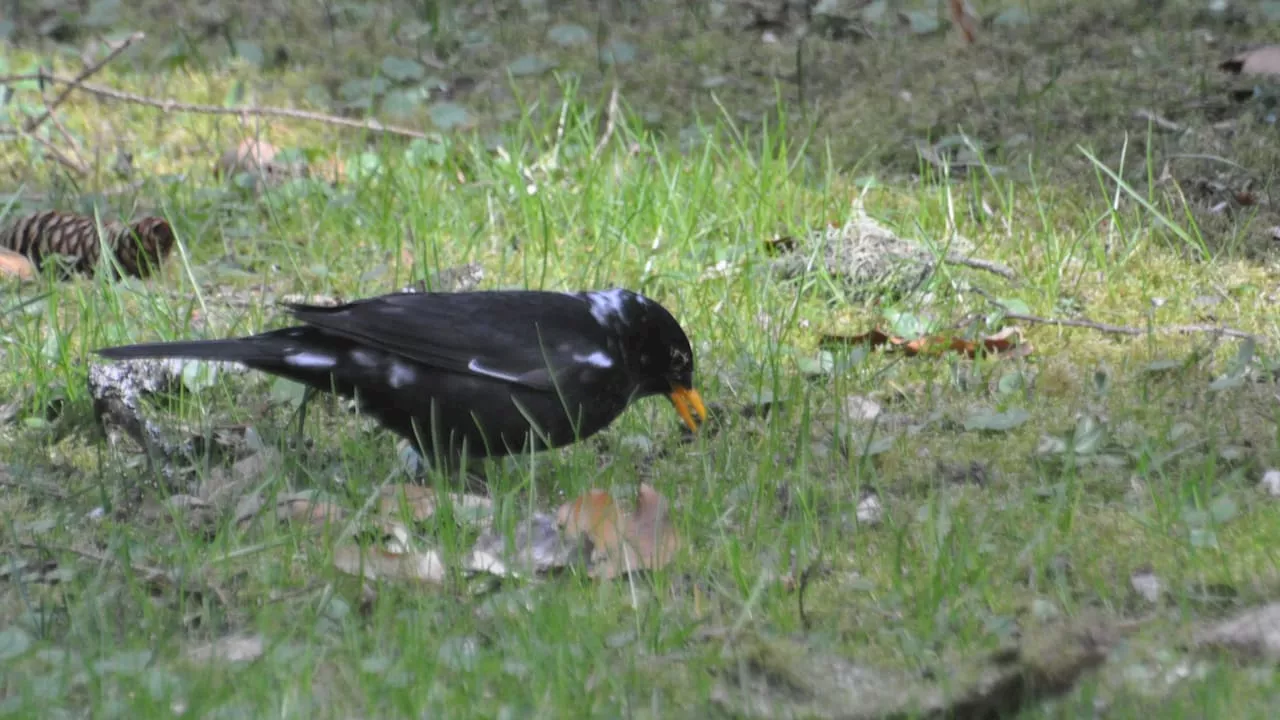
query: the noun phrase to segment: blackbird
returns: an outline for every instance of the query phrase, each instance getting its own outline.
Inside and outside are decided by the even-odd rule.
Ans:
[[[398,292],[333,306],[286,305],[301,325],[234,339],[149,343],[100,349],[97,353],[113,359],[170,357],[233,362],[355,399],[360,410],[412,443],[424,458],[444,465],[564,446],[589,437],[611,424],[635,398],[666,394],[689,429],[695,431],[707,412],[693,384],[694,358],[690,342],[676,319],[659,303],[627,289],[609,289],[569,293],[542,291],[483,291],[452,293]]]

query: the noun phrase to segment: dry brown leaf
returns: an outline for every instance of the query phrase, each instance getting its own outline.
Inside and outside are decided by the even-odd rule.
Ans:
[[[1221,70],[1235,74],[1272,75],[1280,74],[1280,45],[1264,45],[1240,53],[1218,65]]]
[[[0,277],[15,277],[21,280],[29,280],[34,278],[36,274],[36,268],[30,260],[21,254],[7,249],[0,248]]]
[[[445,577],[445,566],[439,554],[434,551],[397,553],[378,548],[363,549],[357,545],[345,545],[334,549],[333,559],[335,567],[343,572],[370,580],[381,579],[397,579],[436,583],[442,582]]]
[[[1271,661],[1280,661],[1280,603],[1273,603],[1264,606],[1251,608],[1196,632],[1196,643],[1205,647],[1214,647],[1229,650],[1251,659],[1263,659]]]
[[[248,523],[257,518],[265,506],[263,499],[260,493],[254,493],[244,496],[239,499],[234,509],[233,516],[234,522],[236,526],[242,528]]]
[[[561,532],[556,518],[543,513],[535,512],[515,525],[513,534],[497,533],[491,529],[483,531],[476,540],[464,563],[464,569],[500,576],[513,576],[534,575],[563,568],[571,564],[574,548],[565,539]]]
[[[949,0],[949,9],[952,22],[959,28],[966,44],[971,44],[975,42],[976,38],[976,34],[975,19],[966,6],[965,0]]]
[[[558,509],[557,516],[558,523],[566,536],[574,539],[584,536],[590,541],[593,561],[598,553],[608,554],[611,549],[615,550],[621,546],[622,540],[620,529],[622,518],[611,496],[606,491],[593,489],[570,503],[566,503]]]
[[[346,516],[346,510],[333,502],[309,496],[294,496],[282,496],[277,500],[276,513],[278,520],[286,522],[304,522],[320,527],[326,527],[343,520]]]
[[[404,524],[396,521],[384,520],[381,527],[391,538],[386,547],[371,546],[366,548],[349,541],[333,549],[333,565],[342,572],[369,580],[410,580],[420,582],[440,583],[445,579],[445,566],[440,554],[433,549],[418,550],[413,547],[409,530]]]
[[[955,336],[941,335],[924,336],[910,340],[890,335],[877,328],[865,333],[852,336],[825,334],[819,339],[822,346],[843,345],[859,345],[866,344],[873,348],[884,346],[902,351],[911,356],[925,353],[937,355],[952,351],[971,357],[977,355],[980,349],[987,353],[997,352],[1009,357],[1020,357],[1030,353],[1031,346],[1021,341],[1021,331],[1016,328],[1008,327],[993,335],[983,337],[975,341]]]
[[[228,467],[218,467],[213,469],[200,487],[199,496],[207,500],[219,502],[244,495],[250,487],[258,484],[271,472],[278,468],[281,460],[278,452],[271,448],[264,448],[259,451],[241,458]]]
[[[380,491],[379,510],[384,516],[398,516],[402,509],[407,509],[412,519],[418,521],[426,519],[434,515],[437,507],[436,495],[433,489],[419,485],[401,484],[383,486]]]
[[[347,540],[334,549],[333,561],[337,570],[369,579],[408,580],[423,582],[442,582],[445,574],[445,566],[440,554],[433,549],[420,550],[414,547],[407,524],[434,517],[442,500],[448,503],[456,518],[483,525],[491,521],[491,503],[488,498],[456,493],[437,494],[433,489],[418,485],[398,484],[380,488],[376,510],[370,524],[379,528],[389,538],[385,545],[366,548]],[[307,494],[279,497],[276,508],[277,517],[286,522],[303,522],[319,527],[327,527],[348,517],[347,510],[333,502]],[[496,558],[478,556],[463,564],[463,570],[504,574],[509,573]]]
[[[215,166],[215,176],[229,175],[239,172],[246,172],[256,174],[266,172],[268,166],[279,152],[276,147],[264,141],[253,139],[245,139],[235,148],[229,149],[220,157]]]
[[[558,512],[558,521],[568,539],[575,539],[584,536],[590,541],[589,576],[604,579],[610,579],[638,570],[661,568],[671,561],[679,547],[679,540],[670,525],[667,501],[649,485],[642,484],[637,498],[635,512],[623,517],[611,496],[602,490],[592,490],[572,502],[561,506]]]
[[[637,497],[635,510],[627,520],[624,530],[627,539],[638,551],[644,567],[652,569],[663,567],[671,562],[679,548],[679,540],[670,522],[669,502],[648,484],[642,484]]]
[[[258,635],[235,635],[218,639],[204,645],[193,648],[187,652],[188,659],[200,663],[207,663],[215,660],[230,663],[251,662],[261,657],[264,651],[264,642],[262,637]]]
[[[345,165],[339,156],[333,155],[324,158],[314,165],[311,170],[312,176],[320,178],[334,185],[338,185],[342,182],[346,175]]]
[[[219,509],[206,499],[190,494],[175,493],[161,500],[149,498],[144,499],[136,509],[136,517],[148,522],[168,524],[172,522],[184,528],[189,532],[211,538],[216,532],[220,519]]]
[[[432,488],[414,484],[385,485],[380,491],[379,512],[382,518],[393,522],[400,520],[421,521],[433,517],[439,509],[440,498]],[[487,527],[491,522],[492,501],[488,498],[479,495],[459,493],[445,493],[444,500],[452,509],[455,519],[464,520],[469,524]],[[402,514],[402,510],[408,510],[408,518]]]

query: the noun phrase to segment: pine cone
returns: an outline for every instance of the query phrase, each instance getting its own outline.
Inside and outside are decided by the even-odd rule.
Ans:
[[[0,245],[26,256],[39,268],[47,258],[54,256],[67,257],[71,271],[93,276],[102,252],[102,244],[94,218],[55,211],[48,211],[21,218],[0,233]],[[105,223],[103,227],[106,242],[124,273],[145,278],[165,260],[173,247],[174,235],[167,221],[158,217],[147,217],[128,225],[118,222]]]

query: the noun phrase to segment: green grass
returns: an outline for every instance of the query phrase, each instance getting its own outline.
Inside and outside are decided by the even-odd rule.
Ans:
[[[680,119],[665,133],[642,120],[655,90],[626,86],[613,138],[596,153],[608,85],[591,74],[513,87],[528,119],[486,114],[484,130],[416,144],[277,122],[267,128],[272,143],[337,153],[349,171],[338,187],[303,180],[255,196],[213,181],[212,158],[247,132],[228,120],[74,101],[64,109],[69,127],[89,139],[98,120],[114,127],[148,181],[132,195],[89,196],[110,182],[103,172],[79,192],[57,193],[59,172],[33,148],[15,142],[0,152],[0,166],[29,188],[9,215],[38,206],[97,206],[104,215],[159,211],[172,221],[181,245],[159,279],[113,283],[101,279],[0,286],[0,396],[23,400],[15,422],[0,426],[0,564],[27,562],[26,570],[0,577],[0,710],[13,716],[362,717],[705,716],[749,663],[738,662],[750,636],[797,643],[812,654],[940,681],[964,677],[982,655],[1067,619],[1139,623],[1116,644],[1105,668],[1027,716],[1080,716],[1105,703],[1112,717],[1266,717],[1275,700],[1275,668],[1187,649],[1196,627],[1277,595],[1280,507],[1254,486],[1280,459],[1274,394],[1276,270],[1242,242],[1261,220],[1243,213],[1224,219],[1151,179],[1181,146],[1107,126],[1067,132],[1080,115],[1054,116],[1111,73],[1128,45],[1092,37],[1103,60],[1068,70],[1069,82],[1023,105],[998,92],[974,125],[1017,129],[1028,117],[1047,125],[1032,154],[944,179],[928,166],[904,168],[890,131],[928,132],[936,123],[908,112],[881,117],[892,82],[817,122],[783,98],[747,123],[737,110],[762,98],[678,98],[662,112]],[[452,574],[444,584],[374,583],[372,596],[332,565],[338,527],[323,533],[273,520],[238,528],[227,510],[204,520],[165,504],[219,469],[216,457],[170,484],[127,443],[113,447],[99,437],[85,379],[93,348],[135,341],[248,333],[285,322],[274,301],[289,293],[355,297],[390,291],[470,261],[485,267],[484,287],[578,288],[620,285],[644,291],[674,311],[694,341],[702,397],[721,406],[722,430],[683,445],[674,413],[661,400],[636,405],[595,442],[490,468],[499,528],[599,487],[627,500],[643,480],[667,496],[683,549],[671,566],[635,581],[599,582],[571,573],[534,582],[493,582]],[[845,221],[855,201],[906,238],[943,243],[952,229],[1019,275],[1016,283],[956,265],[890,307],[952,323],[994,311],[976,288],[1042,316],[1073,316],[1138,327],[1217,322],[1261,336],[1244,382],[1210,386],[1236,364],[1240,343],[1203,334],[1124,337],[1044,325],[1021,326],[1035,350],[1024,359],[971,359],[837,351],[834,372],[811,374],[823,332],[856,333],[883,322],[883,307],[836,301],[822,273],[785,283],[770,275],[767,239]],[[319,487],[357,509],[399,467],[395,439],[325,402],[311,406],[304,449],[290,446],[295,396],[265,376],[228,373],[150,406],[148,414],[179,436],[248,423],[284,460],[247,484],[267,496]],[[200,102],[220,102],[239,75],[259,101],[294,105],[308,70],[263,77],[213,59],[201,70],[104,73],[103,83]],[[904,61],[902,38],[862,45],[867,69],[950,60],[936,76],[896,79],[922,96],[973,89],[943,81],[974,60],[935,37]],[[871,434],[895,440],[874,456],[841,452],[847,397],[873,398],[887,413]],[[261,635],[266,652],[251,664],[191,661],[190,649],[231,634]],[[1044,436],[1069,434],[1083,416],[1100,420],[1104,452],[1041,456]],[[966,419],[987,410],[1026,409],[1031,419],[1006,433],[964,430]],[[474,535],[445,521],[421,529],[446,555],[463,552]],[[1248,152],[1270,128],[1247,125],[1221,152],[1255,168],[1266,159]],[[1158,607],[1136,598],[1129,577],[1150,566],[1169,593]],[[716,52],[720,29],[671,42],[672,56]],[[873,489],[885,508],[879,525],[857,522],[858,502]],[[152,588],[135,569],[146,565],[190,580]],[[1109,95],[1088,116],[1127,117],[1130,108]],[[735,414],[767,394],[777,402],[763,419]],[[825,126],[879,127],[859,145]],[[810,672],[798,667],[747,669],[769,680]],[[801,613],[796,577],[812,566]],[[676,131],[695,122],[703,126],[699,143]],[[533,42],[510,30],[511,53]],[[635,38],[665,30],[635,21]],[[655,62],[621,74],[670,70]],[[40,53],[12,53],[13,68]],[[90,547],[108,563],[70,552]],[[1050,36],[1076,26],[1047,23]]]

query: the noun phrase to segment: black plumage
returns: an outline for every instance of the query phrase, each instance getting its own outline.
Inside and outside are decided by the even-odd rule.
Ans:
[[[626,289],[581,292],[507,291],[451,293],[396,293],[334,306],[288,305],[300,325],[235,339],[140,344],[98,350],[106,358],[172,357],[234,362],[356,399],[361,410],[416,445],[423,457],[438,462],[493,457],[563,446],[589,437],[611,424],[633,400],[651,395],[666,394],[691,430],[707,413],[693,385],[694,357],[688,338],[676,319],[660,304]]]

